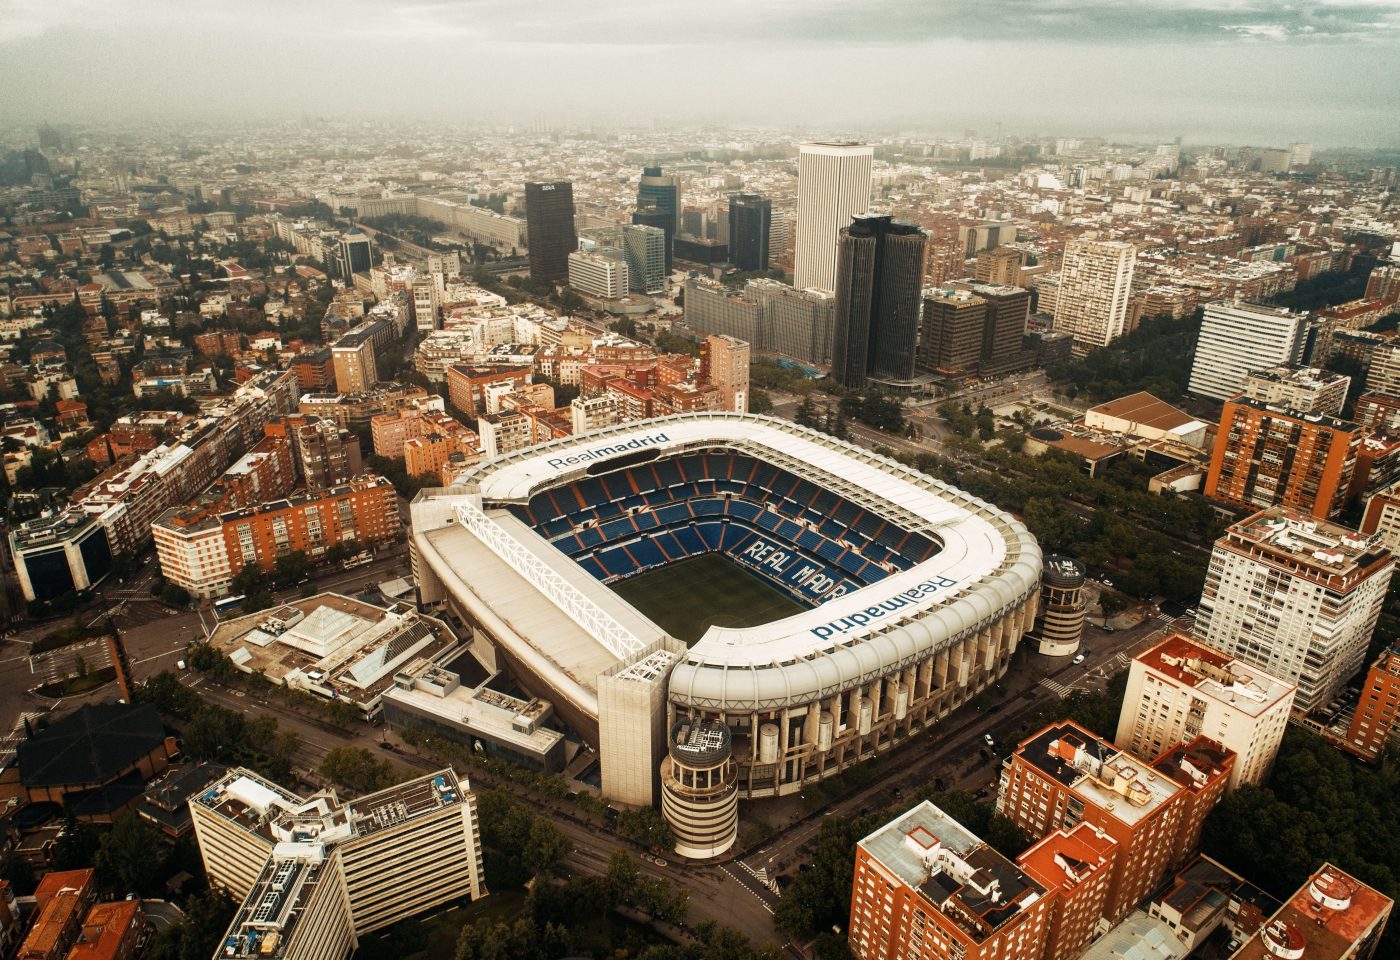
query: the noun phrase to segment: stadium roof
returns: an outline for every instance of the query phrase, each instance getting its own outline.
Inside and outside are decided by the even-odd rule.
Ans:
[[[414,534],[429,564],[459,598],[468,590],[496,616],[505,618],[526,596],[503,596],[482,588],[509,574],[465,561],[489,554],[466,541],[488,547],[516,573],[513,583],[533,583],[531,617],[547,616],[550,605],[568,613],[574,624],[567,643],[577,644],[580,632],[592,638],[593,657],[557,649],[532,629],[526,658],[542,657],[577,680],[600,662],[619,660],[654,641],[654,630],[633,630],[638,613],[617,617],[618,597],[523,524],[504,523],[499,506],[525,503],[540,490],[579,480],[598,462],[654,450],[666,455],[720,448],[750,455],[802,476],[908,529],[938,540],[942,548],[922,563],[790,617],[750,628],[709,628],[670,678],[671,699],[691,703],[775,704],[803,702],[918,660],[984,626],[1037,590],[1041,574],[1041,549],[1019,521],[970,495],[864,449],[777,419],[726,413],[693,413],[613,427],[540,445],[486,462],[461,478],[460,486],[420,495],[449,501],[431,530],[424,530],[415,511]],[[583,685],[591,689],[596,673],[589,673]],[[580,576],[563,575],[560,562]],[[462,572],[472,570],[468,587]],[[568,590],[554,583],[566,578]]]

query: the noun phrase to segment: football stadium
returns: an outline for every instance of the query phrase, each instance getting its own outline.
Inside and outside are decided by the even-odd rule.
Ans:
[[[554,715],[598,753],[604,797],[626,804],[660,804],[686,856],[714,856],[734,842],[738,800],[788,794],[883,751],[936,721],[1003,675],[1021,636],[1033,623],[1042,565],[1039,546],[1020,521],[989,504],[877,454],[785,421],[742,414],[695,413],[618,426],[542,444],[480,464],[451,487],[421,491],[413,504],[412,556],[422,604],[455,618],[520,686],[552,705]]]

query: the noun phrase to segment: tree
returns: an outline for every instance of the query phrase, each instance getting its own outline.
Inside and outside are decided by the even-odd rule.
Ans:
[[[796,411],[794,416],[795,422],[799,425],[813,429],[821,429],[821,420],[815,403],[810,395],[805,396]]]
[[[612,851],[608,866],[603,878],[605,887],[612,906],[627,899],[634,893],[640,874],[635,861],[626,851],[621,849]]]
[[[637,336],[637,329],[635,321],[627,317],[623,317],[609,324],[608,329],[630,339],[635,339]]]
[[[773,404],[770,395],[765,391],[761,389],[752,389],[750,393],[748,407],[750,413],[762,415],[770,413],[773,409]]]
[[[186,905],[184,918],[174,924],[157,929],[145,954],[145,960],[206,960],[216,952],[237,908],[236,903],[225,893],[215,888],[194,895]]]
[[[522,864],[536,876],[549,872],[566,858],[572,849],[572,845],[558,827],[544,818],[535,817],[531,825],[525,847],[522,852]]]
[[[72,811],[68,809],[65,813],[65,821],[63,829],[55,841],[51,859],[53,870],[72,870],[91,866],[101,841],[93,827],[76,819]]]
[[[618,815],[617,828],[626,837],[644,846],[656,849],[666,849],[674,846],[675,838],[669,825],[656,809],[649,807],[634,810],[624,810]]]
[[[93,862],[103,882],[117,887],[121,892],[147,894],[156,892],[163,869],[163,858],[154,857],[152,852],[162,849],[161,835],[131,810],[127,808],[114,818],[112,829],[103,837]]]
[[[393,764],[379,759],[367,749],[352,747],[336,747],[327,752],[319,769],[322,774],[339,785],[357,793],[364,793],[387,788],[400,782],[404,778]]]
[[[28,896],[32,893],[36,885],[35,877],[32,869],[26,860],[14,849],[10,849],[0,856],[0,880],[8,881],[11,889],[17,896]]]

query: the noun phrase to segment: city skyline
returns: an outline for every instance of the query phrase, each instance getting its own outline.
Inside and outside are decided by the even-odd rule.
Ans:
[[[1400,144],[1388,115],[1400,66],[1400,5],[1392,0],[1315,0],[1285,7],[1255,0],[1023,2],[860,5],[858,11],[830,2],[653,6],[618,0],[579,9],[545,5],[419,3],[390,9],[359,3],[275,9],[263,3],[174,5],[6,0],[0,4],[0,54],[11,67],[8,95],[0,100],[0,118],[8,123],[77,122],[198,117],[279,118],[309,114],[472,121],[783,123],[808,126],[810,134],[883,128],[1078,135],[1234,143],[1308,140],[1321,146],[1382,147]],[[638,86],[624,113],[599,108],[587,82],[557,84],[560,74],[605,76],[621,61],[637,76],[655,72],[662,81]],[[295,92],[356,64],[370,71],[355,96],[309,103]],[[873,87],[866,65],[875,60],[897,62],[903,80],[895,87]]]

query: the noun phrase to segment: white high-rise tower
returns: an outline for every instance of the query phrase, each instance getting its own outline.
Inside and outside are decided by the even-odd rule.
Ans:
[[[850,225],[854,216],[869,210],[872,177],[873,149],[868,145],[851,142],[818,142],[802,144],[799,153],[799,174],[794,286],[799,289],[815,288],[828,291],[835,290],[838,236],[840,229]]]
[[[1072,334],[1074,354],[1082,356],[1096,347],[1105,346],[1123,334],[1135,263],[1135,249],[1132,243],[1081,239],[1069,242],[1065,248],[1054,317],[1054,332]]]

